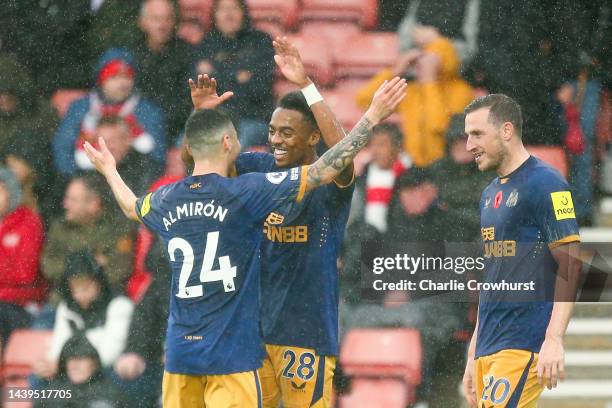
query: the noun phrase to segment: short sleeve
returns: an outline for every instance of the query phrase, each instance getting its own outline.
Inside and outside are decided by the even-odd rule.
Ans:
[[[151,192],[137,199],[136,204],[136,213],[141,222],[152,231],[157,232],[161,230],[162,226],[160,217],[156,216],[155,208],[159,208],[159,195],[160,189],[155,192]]]
[[[240,175],[254,172],[261,173],[271,172],[275,163],[274,158],[271,154],[258,152],[246,152],[239,155],[235,162],[237,174]]]
[[[569,186],[560,176],[553,175],[550,177],[543,177],[536,183],[532,186],[532,190],[535,194],[537,198],[535,211],[536,221],[543,234],[543,239],[553,248],[562,244],[572,242],[579,241],[579,232],[573,199]]]
[[[240,181],[243,188],[243,192],[240,196],[245,206],[252,215],[258,219],[264,219],[269,213],[285,203],[292,202],[300,203],[303,198],[306,190],[306,183],[308,166],[303,166],[281,171],[266,173],[251,173],[239,176]]]

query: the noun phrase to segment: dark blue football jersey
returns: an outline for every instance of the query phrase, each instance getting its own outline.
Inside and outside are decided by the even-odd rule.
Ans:
[[[338,355],[338,316],[339,284],[337,261],[348,217],[354,186],[340,187],[333,183],[313,190],[297,205],[291,207],[279,206],[270,213],[264,225],[262,249],[262,269],[261,304],[264,341],[268,344],[291,346],[313,349],[320,355]],[[279,171],[272,155],[260,153],[246,153],[240,155],[236,163],[238,173]]]
[[[172,276],[168,327],[165,346],[166,370],[172,373],[199,375],[211,375],[250,371],[260,367],[264,355],[259,316],[260,258],[261,228],[264,220],[272,210],[284,203],[300,201],[304,194],[306,181],[303,173],[307,167],[266,174],[248,174],[234,178],[226,178],[216,174],[192,176],[162,188],[137,200],[136,211],[143,223],[162,238],[170,256]]]
[[[575,211],[569,185],[556,170],[532,156],[508,177],[494,179],[484,191],[481,200],[481,226],[485,263],[485,282],[494,283],[522,284],[532,282],[531,288],[523,287],[520,291],[506,290],[481,290],[480,297],[476,357],[492,354],[504,349],[522,349],[538,353],[543,342],[552,311],[557,264],[549,250],[561,244],[580,240]]]

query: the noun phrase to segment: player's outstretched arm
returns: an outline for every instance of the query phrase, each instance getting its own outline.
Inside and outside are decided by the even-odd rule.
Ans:
[[[125,215],[130,219],[138,221],[138,217],[136,213],[135,206],[137,198],[121,178],[116,168],[116,163],[114,158],[107,148],[103,138],[99,137],[99,142],[100,150],[95,149],[89,142],[85,142],[84,146],[87,156],[97,169],[106,179],[113,192],[114,196]]]
[[[370,138],[370,129],[388,117],[396,108],[405,96],[406,80],[395,77],[390,81],[383,83],[374,96],[370,106],[362,118],[348,135],[325,153],[313,164],[308,168],[306,190],[311,190],[321,185],[330,183],[349,165],[360,150],[366,145]]]
[[[207,74],[201,75],[201,74],[197,76],[196,81],[190,78],[188,82],[190,89],[192,102],[195,110],[215,109],[220,106],[232,97],[234,93],[230,91],[225,92],[220,97],[217,93],[217,83],[215,78],[210,78]]]
[[[309,102],[310,108],[314,116],[322,136],[324,142],[328,147],[332,147],[346,136],[345,131],[338,121],[335,115],[329,106],[320,96],[316,90],[312,81],[307,74],[298,49],[288,41],[286,37],[278,37],[272,42],[276,53],[274,57],[276,63],[285,78],[300,88],[304,92],[308,92],[310,87],[319,100],[315,102]],[[342,185],[346,185],[350,183],[353,177],[352,162],[335,180]]]

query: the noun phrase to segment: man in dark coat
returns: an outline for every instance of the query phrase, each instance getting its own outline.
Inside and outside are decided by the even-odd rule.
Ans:
[[[142,3],[139,20],[139,24],[142,34],[135,37],[133,42],[130,46],[138,65],[139,75],[137,79],[137,85],[143,96],[159,105],[166,115],[169,139],[169,144],[172,145],[182,129],[191,109],[189,90],[185,85],[192,70],[193,56],[193,50],[191,46],[176,36],[176,12],[170,0],[148,0]]]

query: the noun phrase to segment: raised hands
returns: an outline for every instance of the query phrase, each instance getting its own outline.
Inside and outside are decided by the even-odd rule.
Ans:
[[[286,37],[276,37],[273,44],[276,54],[274,58],[275,61],[285,78],[296,85],[301,88],[308,86],[312,82],[307,75],[299,52],[295,46],[288,41]]]
[[[221,105],[232,97],[234,93],[230,91],[223,93],[220,97],[217,93],[217,83],[215,78],[211,78],[206,74],[199,74],[196,81],[189,79],[189,85],[191,93],[191,97],[194,108],[196,110],[214,109]]]
[[[365,117],[373,124],[377,124],[381,122],[393,113],[406,95],[406,79],[395,77],[389,81],[385,81],[378,89],[375,94],[369,108],[366,112]]]
[[[106,177],[108,177],[111,173],[116,172],[116,163],[115,159],[108,149],[103,138],[101,136],[98,140],[100,150],[93,147],[87,140],[84,144],[84,148],[87,156],[92,163],[100,173]]]

